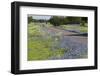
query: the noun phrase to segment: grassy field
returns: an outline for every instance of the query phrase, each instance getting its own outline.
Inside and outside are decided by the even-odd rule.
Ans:
[[[29,62],[31,60],[46,60],[53,56],[57,57],[61,57],[64,53],[64,49],[63,48],[59,48],[59,45],[58,47],[59,41],[56,41],[55,43],[58,43],[56,44],[55,45],[55,46],[52,46],[53,42],[54,43],[54,40],[51,36],[47,35],[49,36],[47,36],[45,31],[43,30],[42,29],[40,25],[39,24],[31,23],[29,24],[28,25],[28,58]],[[56,51],[53,51],[53,48],[55,48],[56,47],[56,49],[54,49]],[[48,37],[43,37],[46,36]]]
[[[61,25],[61,29],[62,28],[66,30],[77,30],[83,33],[87,33],[88,31],[88,27],[86,26],[78,26],[74,25],[76,26],[72,25]]]
[[[50,34],[50,30],[49,33],[47,29],[51,27],[53,28],[55,26],[50,25],[52,24],[47,23],[46,26],[44,24],[40,23],[29,23],[28,26],[28,61],[37,60],[48,60],[53,57],[56,58],[60,58],[65,54],[63,53],[67,52],[71,50],[68,48],[64,48],[60,47],[60,36],[61,38],[60,32],[55,32],[57,33],[52,32],[53,34],[54,35]],[[60,28],[62,28],[66,30],[77,30],[84,33],[85,31],[85,34],[88,30],[87,31],[87,26],[83,27],[84,26],[79,26],[65,25],[61,25]],[[70,44],[71,43],[67,44],[70,45]]]

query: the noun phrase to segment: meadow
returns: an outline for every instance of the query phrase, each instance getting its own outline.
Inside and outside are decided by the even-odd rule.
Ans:
[[[29,24],[28,25],[28,60],[44,60],[48,59],[53,56],[58,57],[62,56],[64,53],[64,48],[59,48],[59,43],[60,45],[59,40],[56,39],[60,37],[56,37],[54,40],[54,37],[49,35],[47,32],[48,31],[45,31],[43,27],[42,27],[40,23],[31,23]]]
[[[75,30],[81,33],[87,33],[88,31],[88,27],[86,23],[86,26],[74,25],[69,24],[67,25],[63,25],[60,27],[66,30]]]
[[[72,42],[75,38],[70,37],[66,36],[63,36],[63,32],[59,29],[58,31],[58,28],[60,28],[64,30],[77,30],[82,33],[87,32],[87,27],[67,25],[63,25],[59,27],[60,26],[56,27],[55,27],[49,23],[42,23],[36,22],[32,22],[28,24],[28,59],[29,61],[36,60],[44,60],[59,59],[65,59],[69,58],[67,59],[82,58],[86,58],[87,56],[87,47],[83,44]],[[67,33],[66,31],[65,33]]]

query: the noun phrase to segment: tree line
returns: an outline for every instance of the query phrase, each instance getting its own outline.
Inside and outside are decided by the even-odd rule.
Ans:
[[[33,19],[31,15],[29,18],[28,16],[28,23],[33,22],[46,22],[47,23],[48,22],[55,26],[57,26],[69,24],[82,24],[80,25],[85,26],[85,22],[86,24],[88,20],[87,17],[78,17],[64,16],[53,16],[48,20],[41,19],[39,20]]]

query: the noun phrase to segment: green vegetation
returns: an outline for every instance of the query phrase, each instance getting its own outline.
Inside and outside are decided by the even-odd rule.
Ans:
[[[88,18],[86,17],[76,17],[72,16],[74,17],[70,16],[50,16],[52,17],[48,20],[42,19],[33,19],[32,16],[29,16],[28,19],[28,23],[35,22],[43,23],[43,22],[52,24],[53,26],[57,26],[71,24],[82,24],[80,25],[85,26],[85,22],[86,24],[88,22]]]
[[[51,16],[51,18],[49,20],[41,19],[42,18],[38,19],[33,19],[33,17],[32,16],[28,16],[28,58],[27,58],[29,61],[34,60],[47,60],[53,57],[56,58],[60,58],[65,55],[63,54],[68,51],[70,51],[70,48],[66,48],[66,45],[65,47],[64,45],[65,48],[62,48],[61,43],[62,38],[61,40],[62,36],[63,38],[63,31],[57,28],[60,28],[64,30],[68,30],[77,31],[84,33],[87,33],[88,29],[87,23],[88,23],[87,17],[77,17],[61,16]],[[81,55],[84,56],[85,56],[85,54]],[[57,27],[54,27],[55,26]]]
[[[59,26],[59,25],[63,24],[63,18],[62,18],[58,16],[54,16],[48,21],[55,26]]]
[[[48,59],[48,56],[49,58],[52,54],[52,52],[50,48],[49,49],[50,43],[49,39],[48,41],[46,40],[47,41],[42,41],[38,39],[37,40],[33,39],[30,39],[28,43],[28,49],[29,47],[28,52],[28,56],[29,54],[28,59],[29,60],[42,60],[40,59],[44,60],[42,59]]]
[[[76,26],[72,25],[61,25],[61,28],[68,30],[78,30],[83,33],[85,32],[86,34],[88,31],[87,24],[84,24],[87,26],[79,26],[81,25],[78,26],[74,25]]]
[[[65,25],[70,24],[80,24],[80,22],[82,26],[85,26],[85,23],[87,23],[87,17],[76,17],[66,16],[68,17],[64,16],[52,16],[49,21],[49,22],[55,26]]]
[[[86,27],[88,25],[84,22],[86,21],[82,21],[80,25],[81,26]]]
[[[32,16],[29,16],[28,19],[28,23],[31,23],[33,20]]]
[[[83,26],[83,27],[78,28],[80,29],[80,32],[85,33],[83,32],[87,33],[88,32],[88,28]]]
[[[43,32],[42,28],[41,30],[41,26],[34,23],[30,23],[29,25],[28,23],[28,60],[46,60],[53,56],[56,57],[60,57],[64,54],[64,50],[66,49],[62,48],[59,48],[58,44],[59,46],[59,40],[55,39],[50,36],[47,37],[47,38],[42,35],[45,35],[46,32]],[[54,40],[56,40],[55,43],[54,42]],[[51,46],[54,44],[55,46]]]

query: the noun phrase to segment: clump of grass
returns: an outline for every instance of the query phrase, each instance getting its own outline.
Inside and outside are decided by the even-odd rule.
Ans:
[[[52,54],[52,52],[50,48],[51,44],[50,40],[44,40],[46,41],[39,39],[35,40],[31,40],[31,38],[28,43],[28,49],[29,47],[30,51],[28,51],[28,56],[29,54],[28,59],[29,60],[41,60],[48,59]]]

